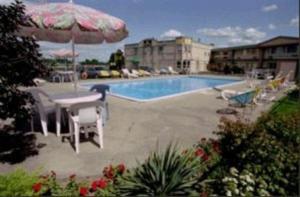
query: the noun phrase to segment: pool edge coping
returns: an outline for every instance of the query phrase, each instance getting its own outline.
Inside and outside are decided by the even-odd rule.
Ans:
[[[179,96],[181,96],[194,93],[201,92],[208,90],[212,90],[214,88],[220,88],[246,83],[244,82],[247,82],[240,77],[227,76],[229,77],[224,76],[220,76],[202,75],[188,75],[182,76],[178,75],[176,76],[156,77],[157,78],[150,77],[152,78],[135,79],[129,80],[132,81],[141,81],[157,79],[161,79],[172,78],[177,77],[175,78],[182,77],[210,77],[220,79],[240,79],[241,81],[231,83],[223,85],[220,85],[212,87],[202,88],[189,91],[160,97],[149,99],[138,99],[130,97],[127,97],[122,95],[109,92],[108,94],[115,97],[131,101],[142,103],[151,102],[156,101],[163,100]],[[105,83],[111,83],[115,82],[116,83],[126,81],[128,81],[128,79],[126,80],[121,80],[110,82],[105,81],[107,82]],[[87,82],[89,83],[84,83],[83,85],[93,84],[93,82]],[[86,89],[88,89],[87,88],[80,85],[82,87]]]

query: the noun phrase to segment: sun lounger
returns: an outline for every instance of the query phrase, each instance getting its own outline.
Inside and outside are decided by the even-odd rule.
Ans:
[[[143,75],[143,73],[141,73],[138,71],[134,69],[131,70],[132,74],[133,74],[139,77],[142,77]]]
[[[131,74],[127,68],[123,68],[125,69],[122,69],[123,77],[130,78],[138,78],[139,76],[133,73],[132,72]]]
[[[168,68],[169,73],[172,74],[180,74],[178,72],[174,71],[172,67],[170,65]]]
[[[121,73],[120,72],[115,70],[111,70],[111,74],[110,72],[112,78],[113,77],[120,77],[121,75]]]
[[[99,76],[102,77],[110,77],[110,73],[109,72],[105,70],[101,70],[100,72],[99,70]]]
[[[243,107],[249,104],[254,103],[255,103],[255,101],[256,91],[254,90],[250,90],[248,91],[244,91],[246,92],[239,93],[228,98],[228,101],[231,101],[236,103],[242,106]]]

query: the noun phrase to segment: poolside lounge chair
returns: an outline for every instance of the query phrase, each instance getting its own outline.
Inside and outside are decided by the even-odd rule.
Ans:
[[[168,74],[168,72],[165,68],[161,68],[163,69],[160,69],[160,74]]]
[[[100,148],[103,148],[103,132],[102,119],[100,113],[101,110],[100,105],[101,105],[99,101],[93,101],[95,102],[82,103],[71,105],[69,112],[68,110],[69,120],[69,125],[71,141],[74,141],[74,135],[75,137],[75,148],[77,155],[79,152],[80,133],[81,131],[85,133],[85,137],[88,137],[88,132],[94,131],[94,132],[98,134],[98,139]]]
[[[39,116],[44,136],[48,136],[48,115],[51,113],[55,113],[55,107],[53,106],[45,106],[42,101],[42,97],[44,97],[47,99],[49,99],[49,95],[43,91],[37,88],[32,88],[25,91],[29,92],[31,94],[35,101],[34,105],[36,113],[37,111]],[[34,120],[32,116],[31,125],[33,131],[34,129]]]
[[[249,104],[255,103],[256,101],[255,102],[256,91],[254,90],[248,90],[250,91],[241,92],[235,95],[229,97],[228,100],[229,101],[236,103],[243,107]]]
[[[154,69],[151,73],[151,75],[156,76],[160,75],[160,71],[158,69]]]
[[[121,75],[121,73],[119,71],[115,70],[111,70],[110,74],[112,78],[113,77],[120,77]]]
[[[130,78],[138,78],[138,75],[134,74],[135,73],[130,73],[128,69],[127,68],[123,68],[125,69],[122,69],[123,77]]]
[[[98,73],[99,77],[110,77],[110,73],[106,70],[103,70],[99,71],[99,75]]]
[[[110,89],[109,85],[103,84],[98,84],[91,87],[90,91],[95,91],[102,94],[102,96],[100,100],[101,108],[102,109],[101,114],[103,122],[103,126],[105,126],[107,120],[108,122],[109,118],[109,111],[108,102],[106,100],[106,93],[110,91]]]
[[[147,71],[140,69],[137,71],[143,76],[151,76],[151,73]]]
[[[170,65],[168,68],[169,73],[172,74],[180,74],[178,72],[174,71],[172,67]]]
[[[133,74],[139,77],[142,77],[143,75],[144,74],[134,69],[131,70],[132,74]]]

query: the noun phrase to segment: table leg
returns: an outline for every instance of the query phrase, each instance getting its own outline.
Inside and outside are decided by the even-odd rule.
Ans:
[[[61,106],[58,104],[56,104],[56,130],[57,136],[60,136],[61,130]]]

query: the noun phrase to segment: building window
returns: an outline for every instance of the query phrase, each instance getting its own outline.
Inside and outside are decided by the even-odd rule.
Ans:
[[[297,52],[297,46],[295,45],[290,45],[292,46],[287,46],[287,53],[293,53]]]
[[[159,46],[158,51],[160,52],[158,53],[163,53],[164,47],[163,46]]]
[[[134,55],[137,55],[138,49],[136,48],[134,48]]]
[[[275,47],[270,49],[271,54],[277,53],[276,52],[276,48]]]
[[[181,68],[181,61],[177,61],[177,68]]]

